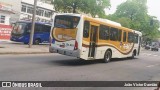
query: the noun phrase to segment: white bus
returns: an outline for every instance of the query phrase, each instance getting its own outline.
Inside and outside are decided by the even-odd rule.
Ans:
[[[55,52],[64,55],[80,58],[86,60],[90,60],[101,59],[105,62],[109,62],[112,58],[121,58],[130,57],[134,58],[134,57],[139,55],[140,51],[140,46],[142,33],[128,28],[123,27],[118,23],[111,21],[103,19],[93,18],[86,16],[78,14],[70,14],[64,13],[66,14],[58,14],[54,15],[53,20],[52,28],[50,36],[50,45],[49,50],[51,53]]]

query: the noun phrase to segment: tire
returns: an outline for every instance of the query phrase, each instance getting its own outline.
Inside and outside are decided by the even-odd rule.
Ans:
[[[39,45],[41,42],[41,40],[40,39],[36,39],[34,42],[35,45]]]
[[[112,58],[112,54],[110,50],[107,50],[104,56],[104,60],[103,58],[104,63],[106,63],[110,62],[111,58]]]
[[[135,50],[132,54],[131,59],[134,59],[135,57]]]
[[[24,42],[24,44],[28,44],[30,43]]]

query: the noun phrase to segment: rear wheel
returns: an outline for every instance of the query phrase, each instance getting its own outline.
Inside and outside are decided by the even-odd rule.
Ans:
[[[104,60],[102,60],[106,63],[110,62],[112,55],[111,51],[109,50],[107,50],[104,56]]]
[[[34,42],[35,45],[39,45],[41,42],[41,40],[40,39],[36,39]]]
[[[28,42],[24,42],[24,44],[30,44]]]

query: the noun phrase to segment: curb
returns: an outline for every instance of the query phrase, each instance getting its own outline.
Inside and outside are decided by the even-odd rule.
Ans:
[[[49,54],[49,52],[5,52],[1,53],[0,51],[0,55],[6,55],[11,54],[16,55],[20,54],[18,55],[23,54]]]

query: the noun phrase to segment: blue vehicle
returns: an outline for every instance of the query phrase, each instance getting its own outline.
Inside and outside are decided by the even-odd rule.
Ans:
[[[23,42],[24,44],[28,44],[29,42],[31,29],[32,23],[29,21],[18,21],[20,22],[16,22],[14,25],[13,29],[11,33],[11,37],[10,40],[12,41],[19,42]],[[35,25],[34,33],[33,44],[37,45],[41,43],[49,43],[49,39],[51,27],[51,24],[39,22],[36,22]]]

